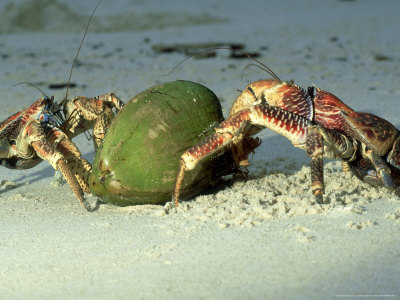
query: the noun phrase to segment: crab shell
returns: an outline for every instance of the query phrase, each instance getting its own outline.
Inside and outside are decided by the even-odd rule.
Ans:
[[[290,81],[283,81],[276,79],[264,79],[266,80],[261,80],[248,84],[235,101],[230,111],[230,116],[253,105],[259,104],[263,103],[290,111],[307,119],[311,120],[313,116],[313,106],[310,95],[304,89]]]
[[[345,122],[342,112],[351,113],[355,111],[342,102],[338,97],[331,93],[323,90],[315,86],[316,90],[316,94],[313,99],[314,113],[314,120],[321,125],[326,128],[336,130],[342,133],[345,133]]]
[[[20,169],[29,169],[34,167],[42,161],[33,150],[26,144],[27,142],[22,133],[25,127],[31,122],[36,122],[45,123],[48,128],[61,125],[62,121],[55,113],[58,109],[58,105],[54,102],[54,98],[46,96],[36,101],[27,108],[12,115],[0,123],[0,159],[3,158],[7,163],[3,165],[7,168]],[[23,148],[31,153],[25,157],[19,157],[15,153]]]
[[[160,204],[170,201],[179,165],[180,157],[184,151],[210,134],[214,132],[213,128],[223,121],[223,117],[220,102],[214,93],[202,85],[188,81],[173,81],[150,88],[132,98],[116,116],[96,154],[91,175],[89,181],[91,191],[105,201],[116,205],[153,204]],[[234,161],[230,151],[226,151],[219,156],[209,157],[193,172],[186,177],[183,186],[183,198],[191,197],[212,184],[222,176],[232,172],[234,168]]]
[[[377,155],[384,156],[393,146],[398,134],[398,131],[396,127],[386,120],[370,113],[354,112],[347,113],[342,110],[342,115],[345,121],[345,129],[348,134],[364,143],[368,148],[375,151]]]
[[[32,117],[34,115],[36,115],[39,113],[48,105],[49,100],[47,97],[38,100],[34,102],[31,106],[19,112],[15,113],[0,123],[0,140],[7,139],[11,139],[15,138],[19,133],[18,128],[22,128]],[[35,119],[38,116],[34,116]]]

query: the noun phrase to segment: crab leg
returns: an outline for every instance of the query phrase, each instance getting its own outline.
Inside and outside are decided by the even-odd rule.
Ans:
[[[89,203],[85,200],[84,195],[82,189],[77,180],[71,171],[64,158],[63,154],[56,150],[56,149],[50,141],[46,139],[46,134],[43,129],[38,122],[33,121],[25,127],[25,134],[28,138],[28,141],[39,157],[48,161],[52,165],[55,170],[59,169],[67,181],[75,195],[86,209],[89,211],[91,210]]]
[[[175,205],[178,205],[181,186],[186,172],[193,169],[201,159],[220,151],[230,145],[235,147],[243,137],[243,132],[249,125],[253,125],[259,128],[268,128],[284,136],[290,140],[294,146],[304,149],[311,158],[311,166],[312,190],[318,201],[322,201],[322,195],[324,191],[323,174],[323,156],[335,157],[347,160],[353,160],[357,146],[345,136],[337,132],[322,128],[321,126],[314,125],[308,120],[298,115],[286,110],[276,107],[264,104],[259,104],[243,110],[231,116],[223,122],[215,129],[215,133],[189,149],[181,156],[180,165],[177,175],[174,192]],[[327,148],[327,154],[323,149]]]
[[[308,135],[306,141],[306,149],[307,153],[311,158],[311,172],[312,192],[319,202],[322,202],[322,196],[324,192],[323,162],[323,155],[324,153],[322,136],[319,131],[317,126],[311,126],[308,131]]]
[[[178,206],[180,191],[186,171],[193,170],[200,160],[225,148],[231,144],[235,148],[235,143],[240,145],[240,136],[244,128],[252,124],[257,126],[261,129],[263,127],[267,127],[285,136],[292,141],[293,144],[300,147],[305,144],[307,127],[310,124],[308,120],[299,116],[273,106],[259,104],[241,111],[231,116],[217,127],[214,134],[206,138],[198,144],[187,150],[181,157],[179,169],[177,174],[174,192],[175,206]]]
[[[217,127],[214,134],[206,138],[198,144],[190,148],[181,156],[180,165],[177,175],[174,192],[175,206],[178,206],[180,191],[186,171],[192,170],[198,163],[202,159],[217,152],[222,150],[231,144],[234,148],[236,144],[240,145],[243,138],[243,133],[248,125],[255,125],[259,127],[266,127],[287,137],[296,146],[300,147],[305,144],[307,128],[309,124],[308,120],[290,112],[276,107],[260,104],[241,111],[231,116]]]
[[[80,152],[76,145],[72,141],[65,137],[57,144],[57,150],[61,152],[67,161],[71,171],[75,176],[80,186],[85,193],[90,193],[90,191],[88,183],[88,179],[92,169],[91,164],[87,160],[82,157]]]
[[[323,203],[324,184],[323,169],[323,157],[336,158],[342,159],[345,163],[354,160],[356,153],[358,144],[356,142],[352,141],[344,135],[336,131],[324,128],[319,125],[310,125],[307,132],[306,147],[307,155],[311,157],[311,171],[312,191],[318,203]]]
[[[61,172],[71,188],[73,192],[80,202],[85,208],[86,210],[90,211],[91,209],[89,204],[84,198],[84,194],[78,182],[72,173],[70,169],[64,159],[59,159],[56,164],[57,167]]]
[[[90,194],[90,190],[88,184],[88,178],[91,172],[92,168],[91,164],[87,160],[82,157],[80,152],[78,148],[63,132],[56,128],[50,130],[47,136],[48,141],[55,146],[57,151],[59,151],[63,156],[79,184],[83,191]]]

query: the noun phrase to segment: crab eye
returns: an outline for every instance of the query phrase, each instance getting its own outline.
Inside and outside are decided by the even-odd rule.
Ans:
[[[311,86],[309,87],[308,88],[308,93],[310,96],[314,96],[314,88],[315,87]]]
[[[44,101],[45,102],[53,103],[54,101],[54,96],[48,97],[47,95],[41,98],[43,104]]]

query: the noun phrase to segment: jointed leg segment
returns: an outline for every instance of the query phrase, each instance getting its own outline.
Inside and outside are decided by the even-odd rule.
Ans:
[[[311,158],[311,168],[312,190],[318,202],[322,201],[322,196],[324,192],[323,161],[323,157],[339,158],[348,161],[354,159],[357,148],[357,143],[336,131],[325,129],[318,125],[314,125],[307,119],[283,109],[265,104],[259,104],[243,110],[231,116],[217,127],[214,134],[189,149],[182,155],[175,185],[174,193],[175,205],[178,205],[181,186],[184,178],[185,172],[192,170],[200,160],[219,151],[221,151],[229,145],[235,148],[235,146],[242,147],[242,142],[246,135],[247,130],[251,130],[252,135],[256,133],[263,128],[268,128],[288,138],[294,146],[304,149]],[[235,153],[249,153],[244,146],[244,152],[240,149]],[[252,129],[248,128],[253,125]]]
[[[241,111],[231,116],[217,127],[214,134],[189,149],[182,155],[176,181],[174,192],[175,205],[178,206],[180,191],[184,177],[185,172],[193,169],[200,160],[219,151],[221,151],[229,145],[235,148],[237,145],[244,148],[239,149],[240,153],[248,155],[251,151],[245,148],[246,143],[242,143],[246,132],[251,125],[253,128],[252,134],[256,133],[263,128],[267,127],[285,136],[291,140],[293,144],[298,145],[304,144],[306,131],[309,121],[299,116],[279,108],[267,105],[260,104]],[[244,161],[244,156],[239,159]]]
[[[64,155],[57,149],[62,140],[66,138],[63,133],[56,129],[53,129],[46,135],[43,128],[36,122],[31,122],[25,129],[27,135],[29,136],[28,141],[39,157],[49,162],[55,170],[60,170],[74,193],[79,200],[87,210],[90,210],[90,204],[85,200],[82,188],[66,161]],[[59,141],[60,137],[61,141]]]

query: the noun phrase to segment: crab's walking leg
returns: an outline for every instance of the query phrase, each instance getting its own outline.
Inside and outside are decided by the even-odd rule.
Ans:
[[[90,193],[90,191],[88,183],[88,179],[92,169],[91,164],[87,160],[82,157],[80,152],[76,145],[72,141],[67,138],[63,138],[58,144],[57,149],[63,154],[69,165],[72,173],[74,174],[76,178],[84,192]]]
[[[266,127],[288,138],[295,146],[302,147],[306,141],[307,126],[309,126],[308,120],[290,112],[276,107],[260,104],[241,111],[231,116],[217,127],[214,134],[208,137],[198,144],[190,148],[181,156],[180,165],[177,175],[174,192],[175,205],[178,206],[180,191],[186,171],[192,170],[200,160],[219,151],[232,144],[239,143],[243,138],[243,130],[251,124],[260,128]]]
[[[177,207],[179,202],[179,197],[181,188],[184,178],[185,172],[193,169],[197,165],[200,160],[205,158],[210,155],[222,149],[228,145],[232,140],[233,135],[228,133],[215,133],[204,140],[197,145],[192,147],[184,153],[181,157],[179,168],[176,179],[174,191],[175,207]]]
[[[88,179],[92,169],[91,164],[87,160],[82,157],[80,152],[77,146],[68,138],[64,135],[56,144],[56,149],[63,155],[66,160],[69,167],[76,178],[79,184],[85,193],[91,193],[89,187],[88,183]],[[59,180],[60,175],[62,179],[62,175],[57,172],[56,171],[53,181]],[[51,143],[53,141],[53,131],[48,137]]]
[[[54,128],[48,133],[47,138],[51,144],[56,145],[56,150],[60,152],[66,160],[69,167],[72,173],[76,178],[80,186],[86,194],[91,192],[90,191],[88,183],[88,179],[92,169],[91,164],[87,160],[82,157],[80,152],[78,148],[63,132],[56,128]]]
[[[307,155],[311,157],[311,172],[312,192],[317,199],[318,202],[322,202],[322,199],[324,191],[323,161],[323,157],[324,153],[323,148],[323,143],[322,136],[317,126],[311,126],[308,131],[306,142],[306,147]]]
[[[342,159],[345,162],[353,160],[355,158],[357,147],[357,143],[352,141],[344,135],[336,131],[327,129],[317,125],[309,125],[306,141],[306,147],[307,155],[311,157],[311,169],[312,191],[318,203],[323,203],[323,197],[325,186],[324,187],[323,164],[323,157],[336,158]]]
[[[85,200],[83,192],[80,185],[71,171],[62,153],[56,150],[52,143],[48,140],[46,134],[40,124],[34,121],[26,126],[24,134],[28,139],[29,144],[31,145],[39,157],[48,161],[52,165],[55,170],[59,169],[62,173],[65,178],[76,196],[85,208],[89,211],[91,210],[89,203]]]
[[[326,129],[317,125],[312,125],[310,121],[300,116],[280,108],[263,104],[259,104],[243,110],[231,116],[217,127],[214,134],[189,149],[181,156],[180,165],[176,180],[174,192],[175,205],[178,206],[180,191],[184,177],[186,171],[192,170],[200,160],[232,144],[233,146],[241,139],[243,139],[243,131],[248,125],[253,125],[259,128],[268,128],[284,136],[290,140],[294,146],[304,149],[311,158],[311,164],[312,190],[318,201],[322,201],[322,195],[324,191],[323,172],[323,155],[333,158],[340,158],[349,161],[353,159],[357,148],[355,144],[345,136],[335,131]],[[325,147],[327,150],[325,154]]]
[[[90,211],[91,209],[90,205],[89,204],[84,198],[84,194],[78,182],[71,171],[64,159],[59,159],[56,164],[57,169],[59,169],[65,178],[67,182],[71,188],[76,197],[77,197],[86,210]]]

